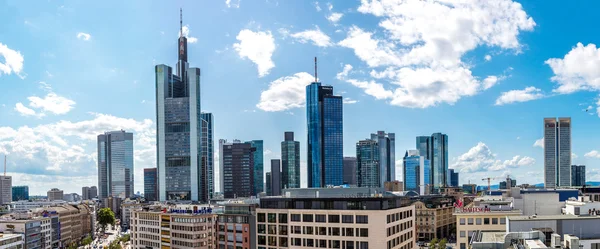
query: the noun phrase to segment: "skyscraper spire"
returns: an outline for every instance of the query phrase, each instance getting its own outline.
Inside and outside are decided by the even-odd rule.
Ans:
[[[315,65],[315,69],[314,74],[315,78],[315,82],[317,82],[317,57],[314,58]]]
[[[184,36],[183,35],[182,24],[182,8],[180,8],[180,37]]]

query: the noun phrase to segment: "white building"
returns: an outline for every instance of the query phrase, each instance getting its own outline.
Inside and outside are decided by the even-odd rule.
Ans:
[[[566,214],[577,215],[591,215],[595,216],[600,214],[600,202],[591,202],[588,196],[582,196],[577,200],[567,200],[565,207],[562,211]]]
[[[22,234],[0,234],[0,249],[20,249],[24,248],[24,235]]]
[[[62,200],[59,200],[55,201],[51,201],[53,202],[45,201],[32,201],[34,202],[26,201],[18,201],[10,203],[12,211],[20,212],[22,211],[26,211],[37,208],[55,206],[59,206],[65,204],[66,204],[66,202]]]

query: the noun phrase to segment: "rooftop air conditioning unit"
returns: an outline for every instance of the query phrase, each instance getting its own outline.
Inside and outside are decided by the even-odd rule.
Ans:
[[[561,248],[561,236],[558,234],[555,233],[551,235],[551,248]]]

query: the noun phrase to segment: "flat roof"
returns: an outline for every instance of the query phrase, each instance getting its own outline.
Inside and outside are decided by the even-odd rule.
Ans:
[[[481,242],[504,242],[505,240],[505,238],[506,232],[482,232]]]
[[[600,221],[600,216],[592,216],[584,215],[586,216],[581,215],[577,216],[578,215],[544,215],[542,216],[536,216],[535,218],[532,216],[510,216],[509,215],[508,220],[520,221],[527,220],[563,220],[582,219],[599,219]]]
[[[499,211],[479,212],[464,212],[456,211],[459,209],[455,209],[455,211],[455,212],[452,214],[457,216],[464,215],[475,215],[479,216],[486,215],[500,215],[504,214],[511,215],[515,215],[522,214],[522,211],[520,210],[515,210]],[[516,216],[512,216],[510,217],[514,217]]]
[[[525,244],[526,244],[528,248],[532,249],[547,248],[547,247],[543,242],[538,239],[534,240],[525,240]]]

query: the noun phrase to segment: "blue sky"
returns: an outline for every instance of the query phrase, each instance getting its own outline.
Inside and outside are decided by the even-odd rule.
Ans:
[[[135,133],[136,191],[143,191],[142,169],[155,166],[155,124],[154,65],[163,63],[172,66],[176,63],[180,6],[184,14],[184,33],[188,36],[190,65],[202,69],[202,109],[214,113],[216,139],[264,140],[266,169],[270,158],[279,158],[283,131],[294,131],[301,144],[304,171],[306,129],[303,87],[312,80],[314,55],[319,59],[319,80],[344,96],[344,155],[354,156],[356,142],[379,130],[396,133],[396,154],[398,159],[409,149],[415,149],[415,136],[441,132],[449,135],[450,167],[459,170],[461,183],[471,182],[483,185],[482,177],[515,176],[519,182],[543,183],[543,150],[534,143],[541,138],[543,117],[570,116],[573,123],[572,137],[573,163],[587,165],[588,180],[600,180],[598,133],[600,110],[600,51],[595,47],[600,37],[595,31],[597,1],[461,1],[460,5],[445,1],[248,1],[112,1],[105,2],[58,1],[30,2],[7,0],[0,4],[0,154],[9,154],[8,173],[14,176],[13,185],[29,184],[32,194],[42,194],[53,186],[80,193],[82,186],[96,185],[96,135],[107,130],[125,129]],[[401,177],[401,161],[397,160],[397,177]]]

